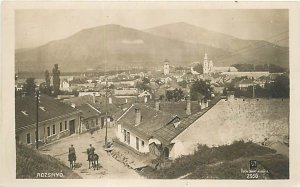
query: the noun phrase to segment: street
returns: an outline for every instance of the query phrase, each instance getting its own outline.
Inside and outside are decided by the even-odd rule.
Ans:
[[[69,167],[68,156],[68,149],[72,143],[76,150],[77,161],[76,159],[76,169],[72,170],[83,178],[92,179],[103,178],[118,179],[123,178],[134,179],[143,178],[139,175],[133,170],[128,168],[118,161],[111,157],[109,153],[106,153],[103,148],[105,135],[105,129],[100,129],[92,134],[88,132],[87,133],[74,135],[58,140],[55,142],[41,148],[40,151],[41,153],[50,155],[66,164]],[[88,168],[87,154],[86,151],[90,144],[94,145],[95,153],[99,154],[99,170],[89,169]],[[108,141],[112,142],[111,141],[114,136],[114,128],[108,128]]]

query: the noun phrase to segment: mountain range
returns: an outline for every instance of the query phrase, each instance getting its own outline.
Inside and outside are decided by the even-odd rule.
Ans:
[[[23,71],[40,71],[51,70],[54,64],[59,64],[61,70],[65,72],[78,71],[84,71],[88,69],[107,70],[113,69],[117,67],[121,68],[136,67],[144,67],[148,68],[153,67],[162,66],[165,59],[168,59],[171,65],[180,66],[187,66],[193,62],[197,61],[202,63],[205,51],[216,66],[225,66],[225,65],[249,63],[258,64],[266,64],[270,63],[284,67],[289,67],[289,60],[288,56],[289,48],[276,45],[265,41],[253,40],[244,40],[228,35],[212,31],[182,22],[159,26],[144,30],[139,30],[118,25],[110,24],[83,30],[67,38],[53,41],[39,47],[23,49],[16,49],[15,56],[16,69]]]

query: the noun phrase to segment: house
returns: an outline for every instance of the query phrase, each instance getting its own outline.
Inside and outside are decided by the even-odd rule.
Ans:
[[[105,123],[105,118],[103,114],[102,116],[102,113],[90,104],[87,103],[77,107],[75,107],[81,111],[81,127],[80,132],[84,132],[88,130],[93,129],[98,127],[103,128]]]
[[[169,114],[148,106],[138,103],[134,103],[117,121],[117,137],[119,141],[131,147],[140,152],[145,153],[150,153],[159,156],[162,154],[167,157],[169,157],[168,143],[164,144],[161,142],[160,137],[155,137],[155,131],[160,129],[169,124],[175,125],[180,122],[180,118],[175,115]]]
[[[44,95],[40,95],[40,101],[38,111],[38,130],[39,140],[41,144],[48,143],[63,137],[78,133],[80,132],[80,111],[57,100],[51,97]],[[33,96],[23,96],[15,99],[15,122],[16,142],[25,144],[30,145],[34,145],[36,136],[35,134],[36,130],[36,122],[37,118],[36,113],[36,98]]]
[[[125,89],[126,88],[122,89],[115,89],[114,91],[114,95],[117,97],[130,97],[137,96],[138,94],[138,90],[135,88],[129,88]]]
[[[61,80],[60,85],[60,90],[65,91],[71,91],[70,85],[68,80]]]
[[[138,95],[138,98],[142,98],[144,103],[147,103],[148,101],[148,100],[152,99],[152,94],[148,91],[144,91]]]
[[[271,74],[268,72],[234,72],[230,71],[232,72],[222,72],[221,75],[227,75],[233,78],[238,77],[245,77],[252,78],[256,79],[262,76],[268,76]]]
[[[71,98],[63,101],[65,103],[73,107],[80,109],[83,113],[83,117],[81,121],[84,126],[82,127],[82,131],[84,131],[91,128],[94,128],[96,124],[100,125],[100,128],[103,128],[105,126],[106,122],[105,118],[105,114],[107,114],[107,119],[108,127],[112,127],[115,123],[115,119],[117,119],[124,111],[125,110],[129,108],[129,103],[133,103],[133,99],[135,102],[135,97],[134,99],[130,98],[117,98],[113,96],[109,96],[108,98],[100,96],[96,96],[86,95],[84,96]],[[88,128],[85,127],[87,123],[85,122],[89,121]],[[98,122],[97,123],[96,118],[98,118]],[[90,125],[93,123],[95,125]],[[95,122],[90,122],[90,121],[94,121]],[[83,120],[86,119],[88,120]]]
[[[244,79],[240,81],[235,84],[235,87],[240,89],[241,90],[248,90],[246,89],[250,86],[254,86],[255,84],[252,80],[248,79]]]

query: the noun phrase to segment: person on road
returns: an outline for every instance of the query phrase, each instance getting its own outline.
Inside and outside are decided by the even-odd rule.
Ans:
[[[89,161],[90,155],[94,155],[95,149],[92,145],[91,143],[90,146],[87,150],[88,157],[87,161]]]
[[[72,157],[75,161],[76,159],[76,152],[74,147],[72,143],[71,146],[69,148],[69,161],[72,160]]]

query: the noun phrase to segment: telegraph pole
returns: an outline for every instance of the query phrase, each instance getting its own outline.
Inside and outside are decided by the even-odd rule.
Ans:
[[[37,90],[36,93],[36,148],[38,151],[38,140],[39,142],[38,133],[38,125],[39,123],[38,124],[39,120],[38,116],[39,112],[38,111],[39,107],[40,97],[39,99],[40,95],[39,90]]]
[[[108,96],[107,91],[108,87],[107,78],[106,79],[106,91],[105,95],[106,93],[105,100],[105,109],[106,107],[105,116],[105,124],[106,122],[105,129],[105,148],[107,148],[107,127],[108,123],[107,116],[108,111],[106,110],[108,110],[107,105],[107,98],[108,100],[107,94]]]

